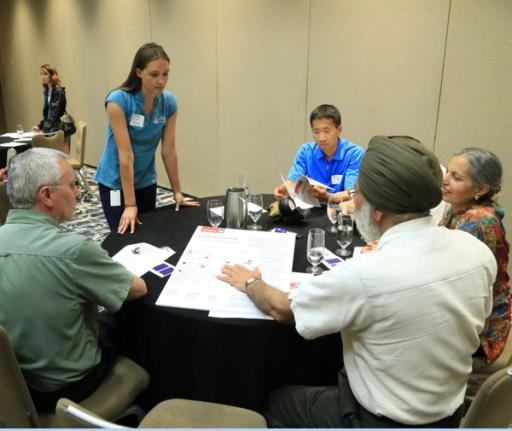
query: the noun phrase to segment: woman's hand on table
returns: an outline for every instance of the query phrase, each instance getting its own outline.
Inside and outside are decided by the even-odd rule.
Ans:
[[[132,234],[135,230],[136,224],[142,224],[138,218],[138,210],[137,206],[126,206],[120,220],[118,228],[118,233],[123,234],[129,229]]]
[[[175,210],[179,212],[180,206],[200,206],[200,204],[198,201],[190,200],[186,200],[181,192],[177,192],[179,193],[175,193],[175,198],[176,206]]]
[[[241,291],[245,293],[245,282],[251,278],[256,278],[261,279],[261,271],[257,268],[250,270],[242,265],[236,264],[234,265],[224,264],[221,269],[223,275],[216,276],[216,278],[227,283]]]

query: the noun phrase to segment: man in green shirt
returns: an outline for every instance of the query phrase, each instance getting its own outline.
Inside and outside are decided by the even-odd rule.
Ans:
[[[12,343],[19,363],[37,407],[41,410],[54,408],[57,399],[63,396],[79,401],[90,395],[101,382],[113,359],[111,355],[103,354],[99,341],[98,304],[113,312],[117,311],[125,301],[143,296],[147,291],[145,282],[111,259],[101,247],[85,236],[62,231],[59,227],[60,223],[73,217],[79,191],[73,169],[63,153],[45,148],[34,148],[18,155],[10,163],[7,193],[14,209],[9,211],[6,222],[0,229],[0,324],[4,326]]]

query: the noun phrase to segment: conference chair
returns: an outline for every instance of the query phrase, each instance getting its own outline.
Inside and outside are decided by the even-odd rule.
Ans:
[[[480,357],[475,357],[473,360],[473,374],[479,374],[490,375],[512,364],[512,334],[508,336],[504,349],[498,357],[494,361],[489,364],[486,364],[485,359]]]
[[[237,407],[213,403],[180,399],[172,399],[160,403],[151,410],[139,424],[138,428],[266,428],[266,421],[261,415],[253,411]],[[65,398],[58,400],[56,411],[60,427],[73,428],[100,428],[117,429],[125,427],[107,421]]]
[[[8,211],[12,208],[11,202],[8,198],[6,190],[7,184],[6,182],[0,182],[0,225],[4,224],[7,216]]]
[[[32,139],[32,147],[42,147],[49,148],[57,150],[64,152],[64,133],[61,129],[54,134],[50,135],[38,134],[34,135]]]
[[[84,169],[85,148],[87,124],[81,120],[76,123],[76,138],[77,142],[75,146],[75,157],[70,157],[69,161],[76,173],[82,192],[82,199],[87,202],[91,201],[93,199],[93,195],[88,183]]]
[[[55,412],[50,413],[38,414],[33,403],[31,396],[18,364],[14,351],[4,328],[0,324],[0,425],[8,427],[24,428],[33,427],[48,427],[52,428],[58,426],[58,418]],[[92,395],[80,403],[84,408],[110,420],[114,420],[130,407],[139,393],[143,391],[149,384],[149,375],[144,369],[125,357],[120,357],[116,362],[101,384]]]
[[[466,428],[504,428],[512,426],[512,368],[504,368],[491,375],[483,384],[478,391],[475,397],[461,423],[461,427]]]
[[[509,336],[502,352],[494,361],[489,364],[488,365],[484,357],[474,357],[473,359],[472,372],[469,377],[467,390],[466,393],[466,402],[469,403],[473,400],[478,390],[486,379],[495,372],[509,366],[512,366],[512,336]]]

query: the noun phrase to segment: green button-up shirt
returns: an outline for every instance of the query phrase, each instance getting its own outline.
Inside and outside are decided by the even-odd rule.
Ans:
[[[97,304],[101,305],[112,311],[117,311],[126,298],[134,277],[129,271],[109,257],[105,250],[85,236],[62,231],[55,220],[40,211],[14,209],[9,212],[6,222],[0,229],[0,323],[5,327],[17,356],[18,362],[30,387],[43,392],[55,391],[67,384],[83,378],[101,359],[101,351],[98,345],[98,327]]]

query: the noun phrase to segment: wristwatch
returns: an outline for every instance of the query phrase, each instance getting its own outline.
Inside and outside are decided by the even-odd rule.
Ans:
[[[251,277],[245,281],[245,288],[244,290],[246,294],[248,293],[247,288],[253,283],[258,280],[260,280],[260,278]]]

